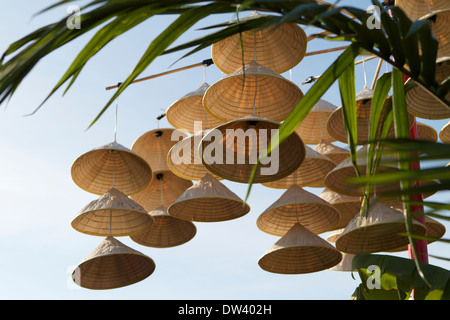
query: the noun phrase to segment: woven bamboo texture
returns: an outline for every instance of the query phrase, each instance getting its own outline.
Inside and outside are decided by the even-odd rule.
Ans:
[[[332,205],[337,209],[340,214],[340,219],[338,223],[334,228],[338,229],[346,227],[349,222],[353,219],[355,215],[359,213],[361,209],[362,200],[358,197],[352,197],[337,193],[327,188],[325,188],[322,192],[319,197],[326,201]]]
[[[408,237],[403,234],[407,234],[404,217],[399,211],[389,207],[377,201],[369,201],[369,209],[364,212],[360,215],[356,215],[350,222],[336,241],[336,248],[342,252],[349,253],[369,253],[382,252],[401,247],[409,243]],[[426,233],[426,227],[414,220],[412,222],[412,233],[423,237]]]
[[[241,32],[241,37],[237,34],[217,42],[212,45],[211,50],[212,58],[216,66],[223,72],[227,74],[234,72],[244,64],[254,60],[277,73],[282,73],[296,66],[302,60],[305,55],[307,46],[307,38],[305,33],[299,25],[292,23],[285,23],[275,28],[271,27]],[[259,14],[253,13],[251,17]],[[241,47],[241,38],[242,40],[242,50]]]
[[[419,140],[423,140],[433,142],[437,142],[438,136],[438,134],[436,130],[432,127],[423,123],[417,122],[417,136]]]
[[[135,153],[123,146],[115,142],[113,142],[94,149],[82,155],[75,160],[71,168],[71,173],[73,181],[82,189],[93,194],[102,195],[113,187],[128,195],[136,193],[143,189],[150,183],[152,176],[152,170],[148,163],[142,158]]]
[[[312,232],[318,234],[335,229],[336,226],[340,219],[340,215],[338,210],[328,202],[309,192],[298,186],[294,185],[284,192],[282,196],[264,211],[257,219],[257,225],[259,229],[266,233],[278,236],[283,236],[295,223],[299,222],[306,228]]]
[[[447,0],[396,0],[395,3],[396,6],[400,7],[411,20],[417,20],[429,14],[434,11],[444,10],[449,8],[449,4]]]
[[[446,125],[445,124],[439,133],[439,139],[444,143],[450,144],[450,120]]]
[[[282,274],[299,274],[315,272],[327,269],[339,263],[342,258],[342,254],[326,241],[299,224],[297,223],[291,227],[289,231],[270,248],[267,251],[258,261],[259,266],[265,271]]]
[[[179,219],[169,215],[166,207],[161,206],[149,213],[153,218],[155,222],[151,228],[143,232],[131,236],[130,238],[137,243],[144,246],[160,248],[167,248],[181,245],[191,240],[196,235],[196,227],[192,222]]]
[[[128,236],[142,232],[152,227],[154,220],[143,207],[118,190],[113,188],[96,200],[92,201],[81,210],[78,215],[71,224],[74,229],[82,233],[97,236],[106,236],[111,235],[116,237],[123,236]]]
[[[175,128],[189,133],[194,134],[198,131],[213,128],[223,123],[223,121],[218,119],[207,113],[203,106],[203,96],[207,89],[210,85],[204,82],[200,87],[184,96],[175,102],[167,109],[166,114],[167,121]],[[201,121],[201,125],[195,123]]]
[[[278,129],[280,124],[274,121],[251,116],[243,119],[232,121],[220,126],[206,134],[201,143],[202,153],[202,163],[210,173],[231,181],[243,183],[249,182],[257,156],[266,148],[261,148],[261,144],[268,146],[274,131]],[[258,168],[254,177],[254,183],[260,183],[278,180],[289,175],[299,168],[303,161],[305,156],[305,147],[299,136],[295,132],[282,142],[278,148],[278,157],[274,157],[271,162],[261,163]],[[249,133],[250,138],[240,139],[235,139],[227,138],[227,130],[238,133],[240,132]],[[273,174],[268,173],[262,170],[269,170],[273,169],[273,161],[277,161],[277,172]],[[216,146],[222,146],[221,150],[214,152],[205,152]],[[231,154],[234,158],[231,160],[226,158],[226,154]],[[238,159],[242,159],[242,163],[238,163]],[[268,133],[264,136],[261,132]],[[254,160],[251,155],[256,155]]]
[[[163,129],[155,129],[147,132],[140,136],[134,143],[131,150],[146,160],[154,172],[161,171],[165,171],[169,170],[167,163],[167,155],[170,148],[178,142],[182,138],[187,136],[185,133],[177,132],[172,139],[172,135],[176,129],[170,128]]]
[[[167,207],[180,197],[186,189],[192,186],[192,181],[181,178],[177,176],[170,171],[162,171],[154,174],[152,181],[144,190],[131,196],[131,198],[145,208],[148,213],[163,204]]]
[[[326,140],[323,140],[312,149],[316,151],[332,160],[336,165],[340,164],[343,160],[347,159],[350,155],[350,152],[347,150],[334,145]]]
[[[307,146],[305,146],[306,153],[305,158],[298,169],[294,172],[286,177],[273,181],[262,183],[264,186],[279,189],[286,189],[294,185],[305,187],[324,187],[325,183],[324,181],[327,174],[335,168],[336,164],[329,158]]]
[[[449,108],[424,89],[409,79],[406,83],[406,88],[407,90],[405,96],[408,112],[413,115],[420,118],[433,120],[450,118],[450,108]],[[436,64],[435,78],[438,83],[440,83],[446,79],[450,74],[450,57],[448,56],[437,59]],[[450,98],[450,92],[448,92],[445,97],[449,102]]]
[[[217,81],[208,88],[203,97],[203,105],[206,111],[213,116],[224,121],[230,121],[252,115],[256,115],[279,122],[284,120],[294,108],[303,96],[303,93],[297,85],[281,76],[253,61],[249,63],[232,73]]]
[[[109,236],[96,248],[91,252],[75,270],[72,274],[72,278],[75,283],[82,287],[90,289],[101,290],[119,288],[133,284],[143,280],[152,274],[155,269],[155,263],[151,258],[125,245],[116,239]]]
[[[168,208],[169,215],[184,220],[202,222],[217,222],[235,219],[243,216],[249,212],[250,207],[234,193],[210,174],[206,174],[202,179],[196,182],[193,186],[189,188]]]
[[[306,116],[295,130],[299,135],[305,144],[319,144],[323,140],[331,142],[337,140],[329,134],[327,130],[327,123],[328,119],[333,112],[337,109],[337,107],[325,100],[320,99],[316,104]]]

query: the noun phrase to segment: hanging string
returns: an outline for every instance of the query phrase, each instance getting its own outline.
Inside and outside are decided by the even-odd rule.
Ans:
[[[162,179],[160,179],[160,197],[161,205],[164,206],[163,197],[163,190],[162,183]]]
[[[365,57],[363,57],[362,60],[363,67],[364,77],[364,88],[367,88],[367,81],[366,72],[365,61]]]
[[[114,142],[116,142],[117,132],[117,126],[118,110],[118,102],[119,98],[117,96],[116,103],[115,114],[115,118],[114,135]]]

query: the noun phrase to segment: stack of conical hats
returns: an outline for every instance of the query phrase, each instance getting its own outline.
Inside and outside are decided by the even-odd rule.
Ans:
[[[124,245],[113,237],[120,236],[128,236],[146,231],[153,226],[154,220],[141,205],[129,198],[130,194],[135,194],[146,187],[152,179],[152,170],[147,161],[132,151],[114,141],[108,144],[92,150],[82,155],[76,159],[72,166],[71,172],[74,182],[84,190],[102,196],[86,205],[72,222],[72,227],[76,230],[86,234],[98,236],[106,236],[106,238],[76,269],[72,275],[72,279],[80,286],[92,289],[109,289],[121,287],[135,283],[144,279],[153,273],[155,265],[151,258]]]

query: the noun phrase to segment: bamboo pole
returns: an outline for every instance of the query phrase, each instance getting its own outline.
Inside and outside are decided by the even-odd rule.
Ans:
[[[372,82],[371,89],[374,90],[375,84],[377,80],[381,67],[383,60],[380,58],[378,62],[378,63],[375,73],[374,77]]]
[[[307,56],[310,56],[320,54],[331,52],[333,52],[346,49],[349,46],[341,46],[343,47],[339,47],[326,49],[315,51],[309,52],[305,54],[305,58]]]

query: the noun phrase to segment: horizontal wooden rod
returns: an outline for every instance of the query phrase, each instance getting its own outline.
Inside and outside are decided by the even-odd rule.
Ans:
[[[149,76],[132,81],[131,84],[132,84],[152,79],[162,76],[189,69],[202,66],[208,66],[212,64],[213,64],[212,59],[207,59],[209,60],[205,60],[200,63],[195,64],[183,67],[165,72]],[[122,84],[120,83],[117,84],[112,86],[106,87],[106,90],[109,90],[117,88]]]
[[[308,52],[304,55],[307,56],[311,56],[315,55],[320,54],[331,52],[333,52],[346,49],[349,46],[341,46],[343,47],[339,47],[326,49],[316,51]]]

